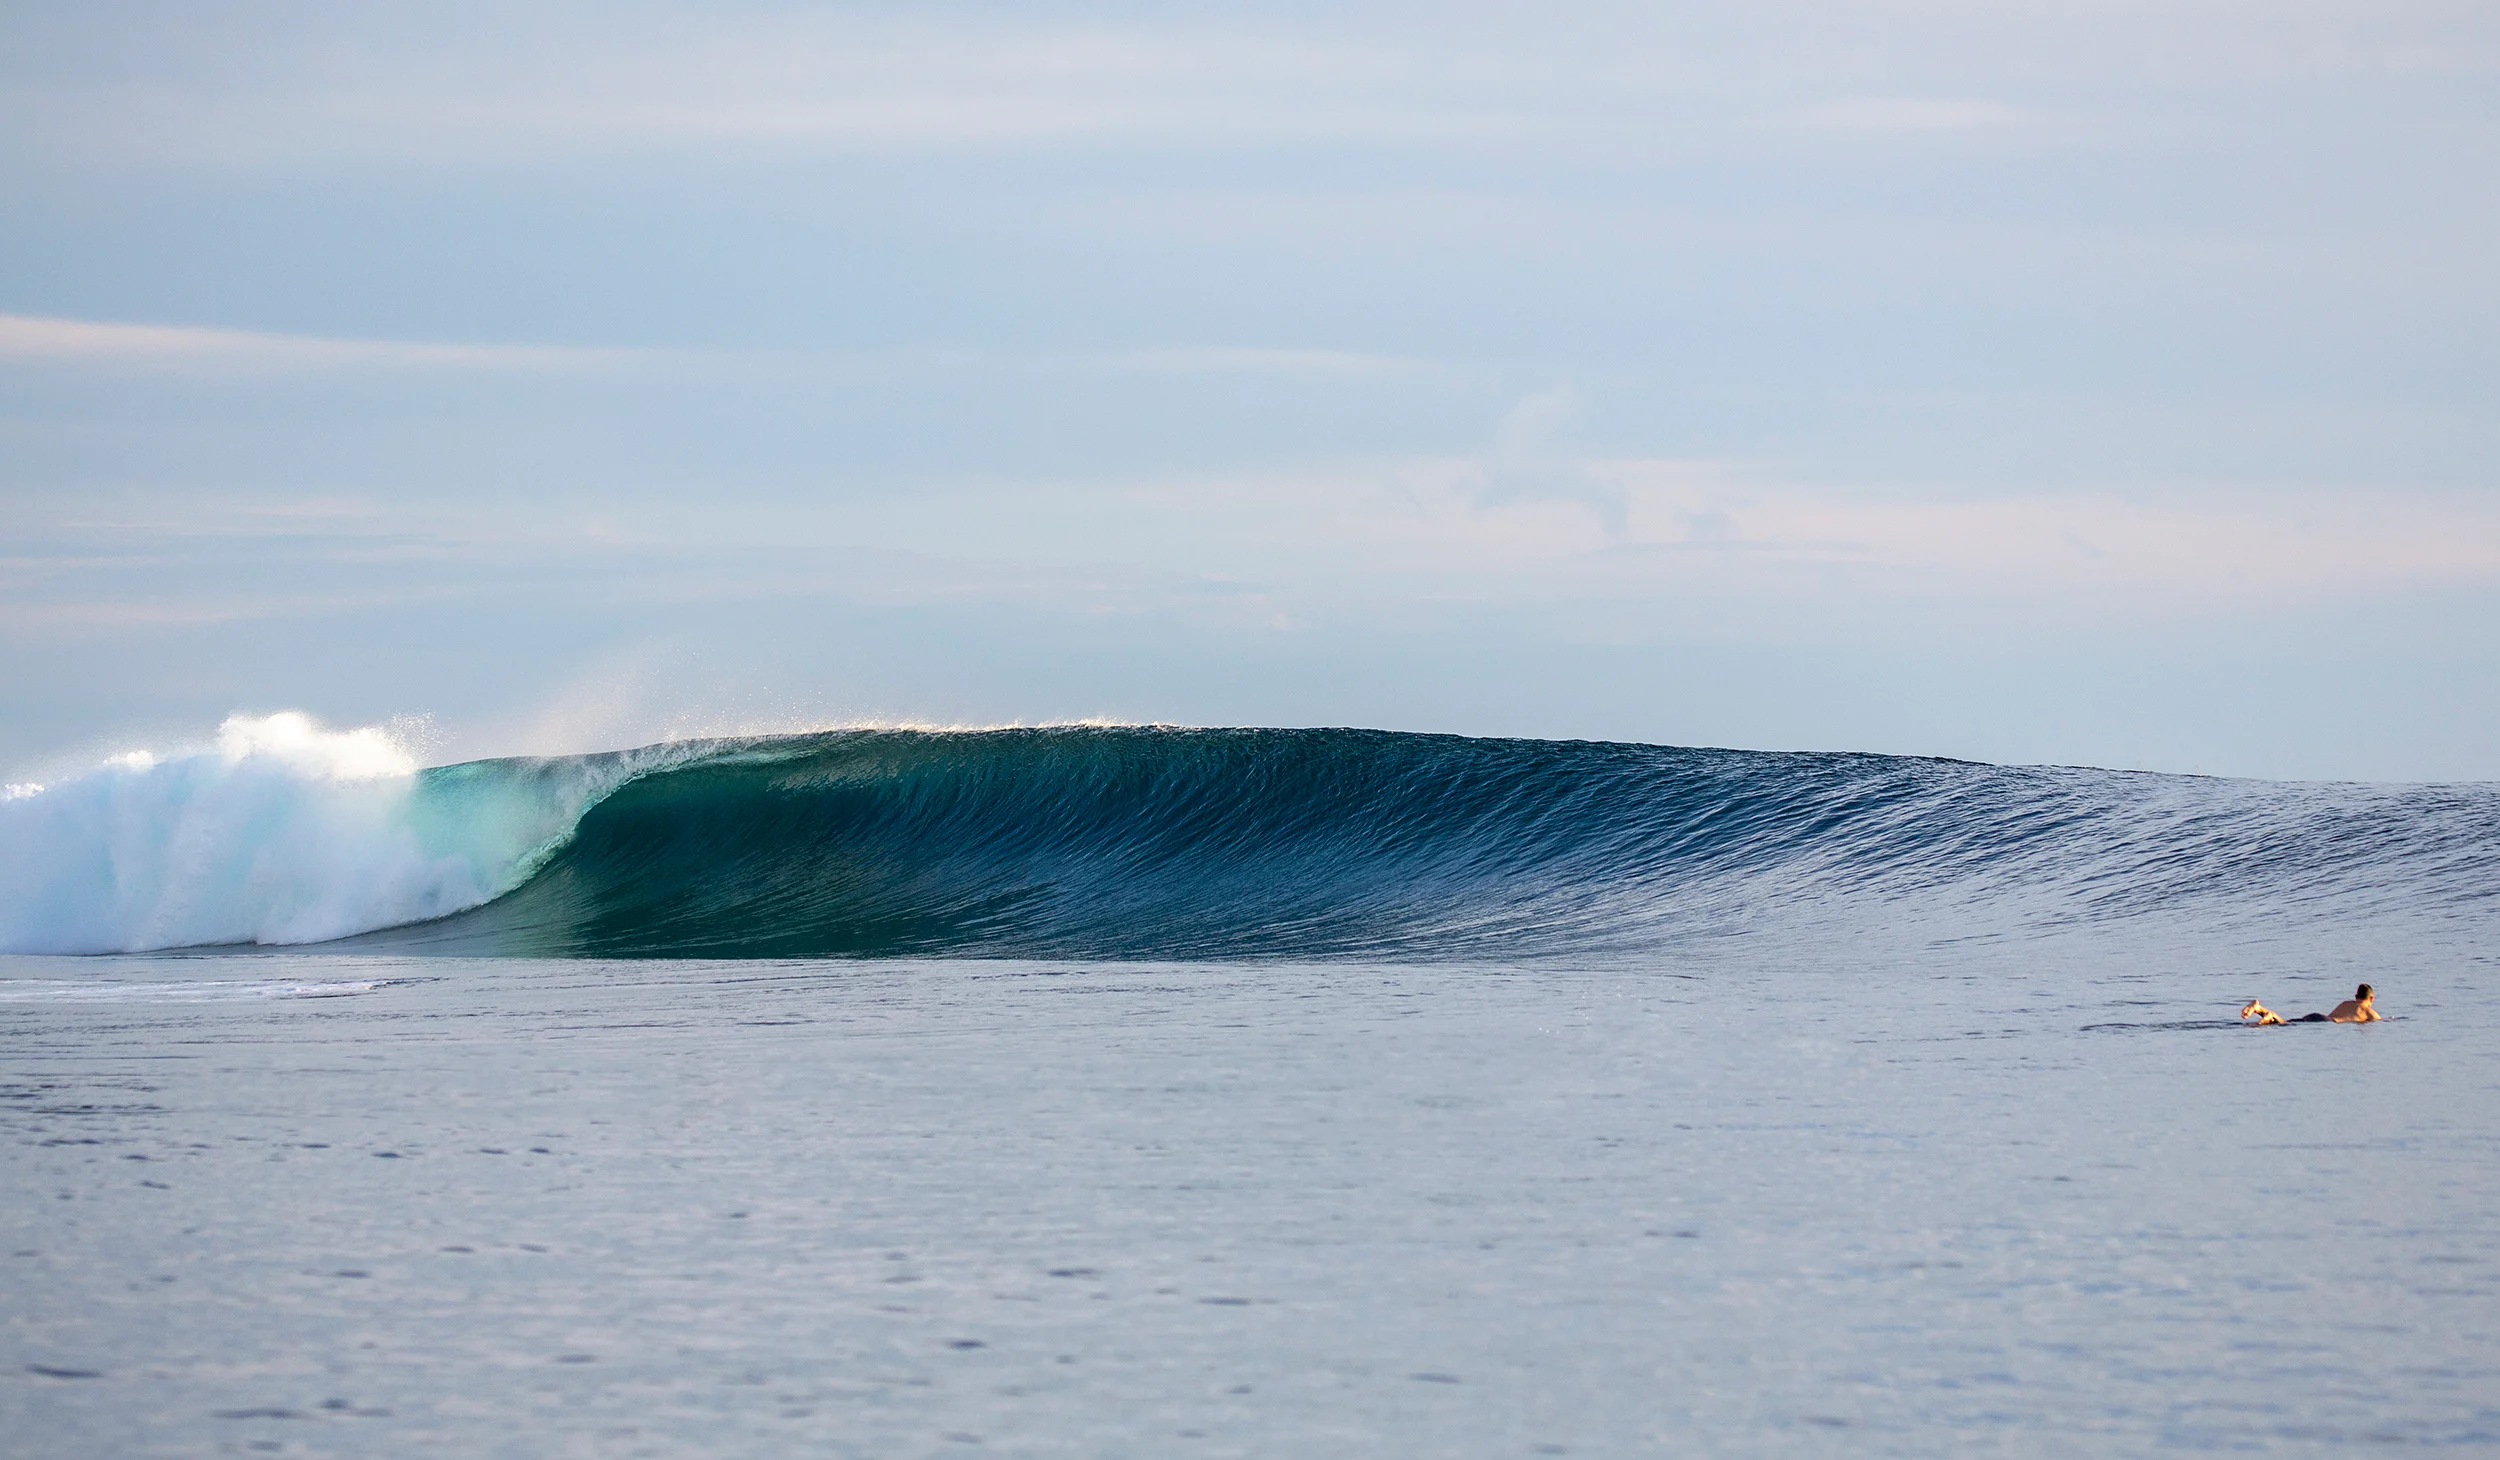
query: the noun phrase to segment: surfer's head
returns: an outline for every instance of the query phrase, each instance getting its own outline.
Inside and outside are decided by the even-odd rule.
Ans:
[[[2357,986],[2354,998],[2356,1002],[2369,1003],[2374,997],[2373,986],[2365,982]]]

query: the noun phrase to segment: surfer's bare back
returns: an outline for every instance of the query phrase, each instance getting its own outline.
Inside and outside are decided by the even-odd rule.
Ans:
[[[2374,987],[2365,983],[2358,986],[2354,997],[2337,1004],[2331,1012],[2324,1014],[2312,1013],[2290,1021],[2268,1009],[2260,1001],[2252,999],[2240,1010],[2240,1019],[2259,1025],[2279,1025],[2288,1022],[2317,1022],[2357,1023],[2381,1021],[2382,1016],[2374,1009]]]

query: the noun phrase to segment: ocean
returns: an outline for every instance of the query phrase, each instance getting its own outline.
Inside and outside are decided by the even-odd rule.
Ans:
[[[2500,1447],[2500,1077],[2490,1000],[2500,928],[2500,787],[2300,785],[1845,754],[1782,754],[1324,730],[854,730],[422,768],[389,741],[274,716],[189,754],[126,759],[0,800],[0,1429],[12,1454],[1341,1456],[2139,1454]],[[2247,998],[2297,1016],[2365,983],[2378,987],[2382,1024],[2241,1027]]]

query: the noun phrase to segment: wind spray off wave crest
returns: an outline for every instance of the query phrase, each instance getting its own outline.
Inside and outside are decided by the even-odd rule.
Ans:
[[[581,811],[631,773],[616,757],[514,763],[488,787],[479,776],[421,770],[407,748],[381,729],[328,730],[301,713],[229,717],[212,747],[159,757],[145,752],[118,757],[83,775],[49,786],[15,785],[0,803],[0,951],[89,953],[219,944],[314,942],[454,913],[487,901],[521,882],[570,832]]]

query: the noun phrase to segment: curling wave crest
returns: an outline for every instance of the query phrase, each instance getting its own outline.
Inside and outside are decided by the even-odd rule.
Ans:
[[[2456,917],[2500,894],[2500,788],[2288,785],[1848,754],[1778,754],[1335,730],[1060,728],[963,732],[871,731],[679,743],[614,754],[415,767],[395,750],[280,721],[234,721],[216,750],[158,763],[127,762],[0,805],[7,898],[0,945],[25,952],[336,940],[414,952],[618,957],[955,956],[1163,958],[1525,958],[1631,951],[1665,940],[1810,920],[1847,927],[1946,910],[1961,935],[2121,917],[2186,916],[2207,924],[2352,917]]]

